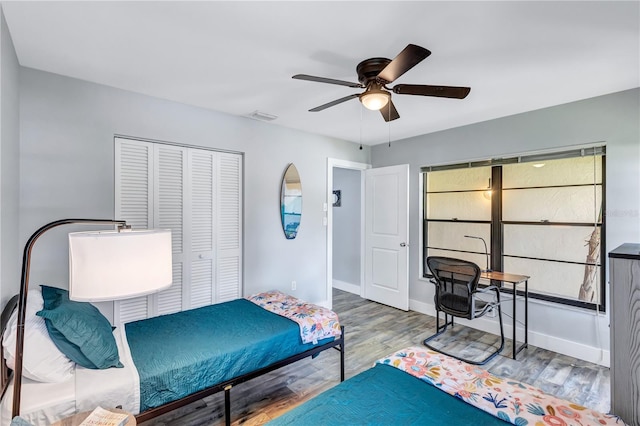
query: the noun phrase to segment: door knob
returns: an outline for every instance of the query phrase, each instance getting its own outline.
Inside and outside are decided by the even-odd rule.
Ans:
[[[404,242],[403,242],[401,243],[400,244],[401,247],[405,247],[408,245]]]

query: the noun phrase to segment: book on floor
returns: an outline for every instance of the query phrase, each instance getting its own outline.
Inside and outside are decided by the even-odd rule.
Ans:
[[[127,423],[129,415],[125,413],[117,412],[113,412],[105,409],[101,407],[96,407],[92,412],[79,426],[123,426]]]

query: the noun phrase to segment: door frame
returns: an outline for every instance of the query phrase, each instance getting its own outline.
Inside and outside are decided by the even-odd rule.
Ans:
[[[360,203],[361,207],[361,218],[360,222],[361,228],[361,233],[360,250],[361,254],[360,271],[360,296],[363,296],[364,274],[364,212],[364,175],[362,171],[372,168],[371,164],[350,161],[332,158],[327,157],[327,180],[326,203],[325,201],[327,222],[326,227],[326,241],[327,255],[326,262],[327,292],[326,307],[332,309],[333,269],[333,211],[332,206],[333,202],[333,174],[334,168],[340,168],[360,171],[361,197]]]

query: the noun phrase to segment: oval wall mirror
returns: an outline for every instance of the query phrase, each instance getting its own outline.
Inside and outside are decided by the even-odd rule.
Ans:
[[[301,219],[302,207],[302,193],[300,177],[295,165],[292,162],[287,168],[282,179],[281,194],[281,221],[286,239],[294,239],[297,234]]]

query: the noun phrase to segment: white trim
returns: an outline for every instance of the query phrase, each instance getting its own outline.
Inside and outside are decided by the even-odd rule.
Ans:
[[[326,245],[327,251],[326,266],[326,290],[328,305],[322,304],[331,310],[332,306],[333,272],[333,266],[332,262],[333,256],[333,210],[331,207],[333,203],[333,168],[342,168],[362,171],[371,168],[371,164],[362,163],[346,160],[336,159],[327,157],[327,176],[326,199],[325,204],[327,207],[326,216],[327,220],[326,233]],[[364,209],[361,207],[361,253],[364,253]],[[364,256],[361,256],[360,275],[361,282],[359,287],[363,289],[364,265]],[[364,207],[364,177],[361,172],[361,201],[360,205]]]
[[[607,145],[606,141],[598,141],[589,143],[570,145],[559,147],[527,151],[519,151],[508,153],[504,153],[499,156],[502,159],[537,155],[552,154],[581,149],[586,149],[602,147]],[[487,161],[495,158],[491,156],[485,156],[483,157],[476,157],[469,159],[462,159],[460,162],[455,160],[446,162],[419,166],[419,170],[426,167],[436,167],[449,165]]]
[[[529,330],[529,337],[528,342],[530,346],[534,346],[580,359],[593,363],[602,365],[606,367],[610,367],[610,351],[595,347],[582,344]],[[460,318],[456,318],[456,322],[462,325],[496,335],[499,335],[499,325],[495,320],[486,318],[478,318],[474,320],[467,320]],[[435,306],[432,304],[410,299],[410,310],[425,314],[430,316],[435,317]],[[512,335],[512,326],[507,318],[503,318],[504,324],[504,331],[506,339]],[[503,349],[502,355],[509,357],[512,355]]]
[[[419,218],[418,223],[419,227],[418,236],[418,250],[416,250],[418,259],[418,273],[417,278],[422,278],[427,281],[429,280],[424,277],[424,262],[423,260],[425,255],[424,252],[425,251],[424,244],[424,220],[425,222],[424,213],[424,172],[420,171],[418,173],[419,198],[418,209],[418,213],[417,217]]]
[[[314,304],[325,308],[330,310],[332,309],[332,305],[331,301],[327,300],[323,300],[325,301],[315,302],[314,303]]]
[[[361,234],[360,249],[361,258],[360,267],[360,281],[359,285],[360,289],[359,295],[364,298],[365,272],[365,205],[365,183],[366,179],[363,169],[360,173],[361,183],[360,181],[361,206],[360,225],[361,223],[360,236]],[[368,169],[372,167],[369,164],[367,168]]]
[[[359,295],[361,295],[361,285],[350,283],[344,281],[338,280],[333,280],[333,288],[334,288],[354,294]]]

